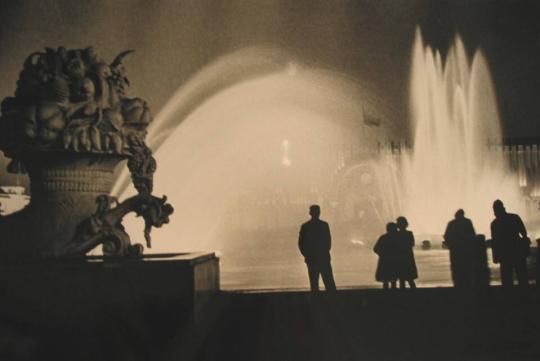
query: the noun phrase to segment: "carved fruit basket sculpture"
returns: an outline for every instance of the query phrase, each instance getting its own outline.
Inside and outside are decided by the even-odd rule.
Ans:
[[[147,127],[152,119],[147,103],[143,99],[127,97],[129,83],[122,60],[132,51],[121,52],[111,63],[104,62],[92,48],[69,50],[61,47],[56,50],[48,48],[27,57],[19,77],[14,97],[5,98],[1,105],[0,132],[0,148],[11,161],[8,166],[8,172],[29,173],[31,200],[28,206],[19,212],[0,219],[0,259],[5,260],[24,257],[81,256],[101,243],[106,255],[125,256],[139,256],[142,252],[142,245],[132,245],[121,224],[122,215],[133,211],[145,219],[145,236],[150,247],[150,228],[166,223],[173,210],[164,197],[160,199],[151,195],[153,175],[157,165],[144,141]],[[115,206],[115,200],[108,196],[113,184],[115,167],[123,160],[127,160],[134,184],[139,193],[128,203]]]

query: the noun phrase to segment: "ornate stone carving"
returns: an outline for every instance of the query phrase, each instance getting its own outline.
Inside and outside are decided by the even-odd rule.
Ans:
[[[34,177],[32,188],[34,192],[41,190],[47,192],[87,192],[108,193],[113,185],[112,170],[78,169],[47,169],[38,176]]]
[[[153,175],[156,171],[157,165],[151,151],[144,142],[144,141],[133,135],[130,139],[130,157],[128,161],[128,168],[131,174],[133,184],[138,192],[142,194],[151,194],[153,187]]]
[[[129,235],[125,232],[122,222],[123,217],[130,212],[134,212],[145,220],[144,233],[147,247],[151,248],[151,238],[150,234],[152,227],[160,227],[164,224],[169,222],[169,217],[173,211],[173,207],[166,202],[167,198],[165,196],[161,199],[147,194],[139,194],[124,201],[113,208],[112,206],[117,202],[115,198],[103,195],[96,198],[97,208],[94,214],[82,222],[78,226],[76,234],[72,241],[54,254],[61,257],[72,256],[81,256],[101,244],[103,248],[104,255],[109,256],[137,257],[142,255],[144,247],[140,244],[132,245]]]
[[[16,163],[20,160],[17,154],[48,150],[68,150],[77,152],[108,153],[130,156],[129,145],[126,140],[133,135],[144,140],[145,130],[152,119],[147,103],[139,98],[127,98],[129,83],[122,60],[132,51],[121,52],[109,65],[91,48],[68,50],[62,47],[56,50],[46,48],[44,52],[35,52],[28,57],[20,74],[14,97],[4,98],[1,107],[2,117],[0,121],[0,149]],[[19,169],[16,165],[9,169],[15,171]]]
[[[152,119],[147,103],[143,99],[127,97],[129,82],[123,62],[131,50],[122,52],[110,63],[105,62],[91,47],[83,49],[68,49],[62,47],[33,53],[27,58],[21,71],[14,96],[2,100],[0,123],[0,149],[12,160],[8,167],[8,172],[29,174],[31,181],[31,202],[25,209],[15,214],[0,219],[0,258],[55,255],[60,256],[82,255],[101,243],[105,255],[124,256],[142,255],[143,245],[132,245],[121,223],[123,215],[133,211],[145,219],[145,237],[150,248],[150,229],[166,223],[174,208],[165,201],[151,195],[156,162],[145,142],[146,128]],[[115,201],[108,195],[112,186],[114,167],[123,159],[127,159],[133,182],[139,194],[114,207]]]

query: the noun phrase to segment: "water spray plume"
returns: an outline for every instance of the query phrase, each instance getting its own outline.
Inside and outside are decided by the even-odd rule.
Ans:
[[[479,50],[474,53],[471,63],[468,59],[462,41],[458,35],[444,60],[439,52],[424,44],[421,34],[417,29],[413,52],[411,82],[411,112],[414,146],[409,159],[403,161],[406,199],[404,213],[409,216],[417,231],[427,234],[441,234],[447,222],[457,208],[464,208],[482,233],[489,232],[489,223],[492,218],[490,207],[494,199],[501,198],[515,211],[521,211],[522,199],[515,176],[510,172],[504,159],[488,149],[489,144],[502,144],[502,135],[494,87],[486,59]]]
[[[236,83],[289,67],[291,55],[278,48],[260,46],[242,49],[222,56],[206,66],[192,77],[174,93],[157,115],[148,130],[147,144],[155,153],[165,141],[182,121],[199,106],[213,95]],[[130,183],[127,170],[123,170],[119,175],[112,191],[114,196],[123,196]]]

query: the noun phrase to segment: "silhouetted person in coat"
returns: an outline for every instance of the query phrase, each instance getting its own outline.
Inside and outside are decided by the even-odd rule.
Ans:
[[[471,287],[473,283],[473,253],[476,234],[471,220],[464,216],[465,212],[460,208],[455,214],[455,218],[448,223],[444,236],[444,239],[449,250],[452,276],[454,287],[462,289]]]
[[[319,219],[320,215],[320,207],[317,205],[311,205],[309,213],[312,219],[305,223],[301,227],[299,237],[299,247],[300,251],[304,257],[308,269],[311,291],[319,291],[319,275],[321,275],[326,290],[335,292],[336,288],[331,265],[330,248],[331,250],[331,236],[328,223]]]
[[[493,203],[493,207],[495,218],[491,224],[492,246],[494,262],[500,264],[501,279],[503,288],[508,288],[513,286],[513,270],[516,272],[519,284],[523,288],[528,288],[528,277],[527,272],[526,259],[530,250],[529,245],[530,240],[528,239],[526,229],[521,219],[517,214],[507,213],[502,201],[497,200]]]
[[[418,276],[413,250],[415,243],[414,235],[411,231],[407,230],[408,222],[406,218],[402,216],[399,216],[396,221],[398,229],[399,249],[398,257],[399,257],[397,274],[399,281],[400,288],[405,288],[405,282],[407,282],[412,290],[416,288],[415,280]]]
[[[383,289],[389,289],[389,283],[394,290],[396,287],[396,281],[398,277],[398,266],[400,249],[399,244],[400,243],[397,224],[393,223],[388,223],[386,227],[387,233],[386,233],[379,237],[374,247],[374,251],[379,257],[375,276],[376,280],[383,283]]]

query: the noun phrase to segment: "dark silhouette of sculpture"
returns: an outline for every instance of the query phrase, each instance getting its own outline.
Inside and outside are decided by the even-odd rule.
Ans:
[[[151,227],[161,223],[152,213],[159,209],[165,213],[172,214],[172,207],[163,202],[160,207],[151,194],[156,163],[151,151],[145,144],[146,129],[152,119],[148,105],[143,99],[127,97],[129,83],[123,61],[132,50],[122,52],[110,63],[105,62],[91,47],[83,49],[68,49],[60,47],[30,54],[27,58],[19,75],[15,96],[5,98],[1,105],[0,132],[0,148],[11,160],[7,171],[19,173],[27,172],[31,180],[31,199],[27,208],[0,220],[0,233],[4,234],[0,241],[1,259],[17,259],[21,257],[41,257],[52,254],[69,256],[90,250],[84,244],[104,244],[105,254],[124,255],[134,254],[119,220],[112,221],[113,215],[134,211],[145,219],[145,237],[149,237]],[[117,164],[126,158],[135,188],[141,197],[135,198],[142,203],[127,201],[113,208],[115,201],[108,196],[114,180],[114,171]],[[111,232],[115,235],[114,250],[107,251]]]
[[[375,276],[376,280],[383,283],[383,289],[389,289],[389,283],[394,290],[396,287],[396,281],[398,277],[398,267],[400,247],[399,246],[400,239],[399,238],[397,223],[387,223],[386,230],[388,232],[379,237],[374,247],[374,251],[379,257]]]
[[[2,114],[0,144],[3,151],[16,162],[21,161],[21,153],[43,149],[54,150],[66,149],[78,152],[95,152],[127,154],[127,138],[136,135],[143,140],[145,133],[145,129],[152,119],[146,102],[139,98],[126,98],[126,91],[129,84],[123,64],[124,57],[133,51],[125,51],[118,55],[111,64],[106,64],[91,47],[83,49],[68,49],[61,47],[56,50],[47,47],[44,52],[35,52],[28,57],[20,74],[15,95],[4,99],[1,106]]]
[[[319,291],[319,274],[322,278],[326,291],[335,291],[336,288],[331,265],[330,248],[331,250],[331,236],[329,226],[327,222],[320,220],[320,207],[317,205],[311,205],[309,212],[312,219],[301,225],[298,244],[301,253],[304,257],[308,269],[311,291]]]
[[[405,288],[405,282],[408,283],[411,289],[417,288],[414,279],[418,278],[418,274],[413,250],[415,243],[414,235],[411,231],[407,230],[408,222],[406,218],[402,216],[399,216],[396,221],[398,229],[398,237],[399,241],[398,246],[398,265],[397,274],[399,281],[400,288]]]
[[[526,229],[519,215],[507,212],[501,199],[493,202],[493,209],[495,217],[491,224],[492,246],[494,263],[500,263],[501,279],[503,287],[507,289],[513,285],[513,271],[515,270],[520,287],[524,288],[528,288],[528,279],[526,259],[530,252],[530,241],[527,235]]]
[[[72,242],[62,249],[57,250],[55,256],[82,256],[100,244],[103,245],[103,253],[107,256],[118,256],[137,257],[142,255],[143,246],[139,244],[132,245],[129,236],[125,231],[121,222],[124,216],[132,211],[144,218],[145,224],[144,233],[147,247],[151,249],[151,240],[150,233],[152,227],[159,227],[169,222],[169,217],[173,211],[172,205],[166,203],[167,197],[159,198],[145,194],[139,194],[124,201],[112,209],[111,205],[117,201],[113,197],[105,196],[99,196],[96,201],[98,205],[96,213],[81,223]]]
[[[449,250],[451,267],[452,279],[455,287],[461,289],[470,288],[472,285],[473,252],[476,234],[471,220],[465,217],[465,212],[460,208],[455,214],[455,218],[448,223],[444,236],[445,242]]]
[[[151,151],[142,139],[134,137],[130,143],[130,151],[131,155],[128,161],[128,168],[131,174],[132,181],[137,191],[142,194],[151,194],[153,187],[153,175],[156,170],[157,166],[156,162],[152,155]]]

